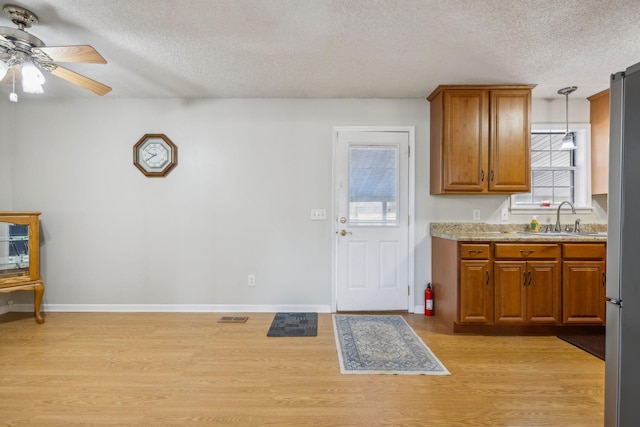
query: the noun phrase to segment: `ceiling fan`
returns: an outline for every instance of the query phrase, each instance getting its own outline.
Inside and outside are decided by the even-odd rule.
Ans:
[[[3,7],[4,14],[19,28],[0,27],[0,82],[12,84],[21,83],[25,92],[36,93],[43,93],[42,86],[44,79],[41,70],[67,81],[101,96],[111,91],[110,87],[56,64],[56,62],[65,62],[106,64],[106,60],[91,46],[85,45],[48,47],[38,38],[23,30],[36,25],[39,21],[36,15],[23,7],[8,4]],[[17,101],[17,96],[14,89],[11,100]]]

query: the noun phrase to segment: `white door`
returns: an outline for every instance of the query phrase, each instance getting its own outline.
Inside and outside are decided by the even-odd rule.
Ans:
[[[409,244],[409,131],[342,131],[338,130],[336,148],[336,192],[337,196],[336,211],[336,310],[343,311],[408,310],[410,297]]]

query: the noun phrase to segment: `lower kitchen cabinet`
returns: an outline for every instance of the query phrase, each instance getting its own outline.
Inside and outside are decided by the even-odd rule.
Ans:
[[[538,323],[557,324],[561,323],[560,308],[560,293],[561,287],[559,261],[548,260],[550,261],[496,261],[494,265],[495,275],[495,324],[519,324]]]
[[[563,324],[585,324],[604,325],[606,308],[606,273],[605,264],[606,248],[604,244],[581,243],[564,244],[563,269]]]
[[[559,244],[527,244],[495,243],[495,250],[494,278],[495,294],[495,324],[561,324],[561,285],[560,258],[561,250]]]
[[[460,288],[459,292],[460,312],[459,321],[465,323],[475,323],[488,324],[493,323],[494,312],[493,307],[492,265],[490,258],[490,244],[468,244],[460,244]]]
[[[432,281],[435,296],[434,307],[435,315],[452,327],[455,332],[517,333],[558,333],[564,330],[604,325],[605,299],[605,265],[606,247],[605,243],[541,242],[464,242],[432,237]]]

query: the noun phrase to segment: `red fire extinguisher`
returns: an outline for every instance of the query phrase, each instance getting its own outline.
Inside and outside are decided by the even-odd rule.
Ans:
[[[424,311],[425,316],[433,316],[433,290],[431,286],[431,283],[427,283],[427,287],[425,290],[425,313]]]

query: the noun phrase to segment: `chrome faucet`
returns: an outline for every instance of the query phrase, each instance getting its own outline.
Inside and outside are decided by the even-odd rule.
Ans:
[[[573,204],[569,201],[564,201],[558,206],[557,211],[557,220],[555,226],[555,232],[560,232],[562,231],[561,227],[560,218],[560,211],[561,207],[565,204],[569,204],[572,210],[572,214],[576,214],[575,208]]]

